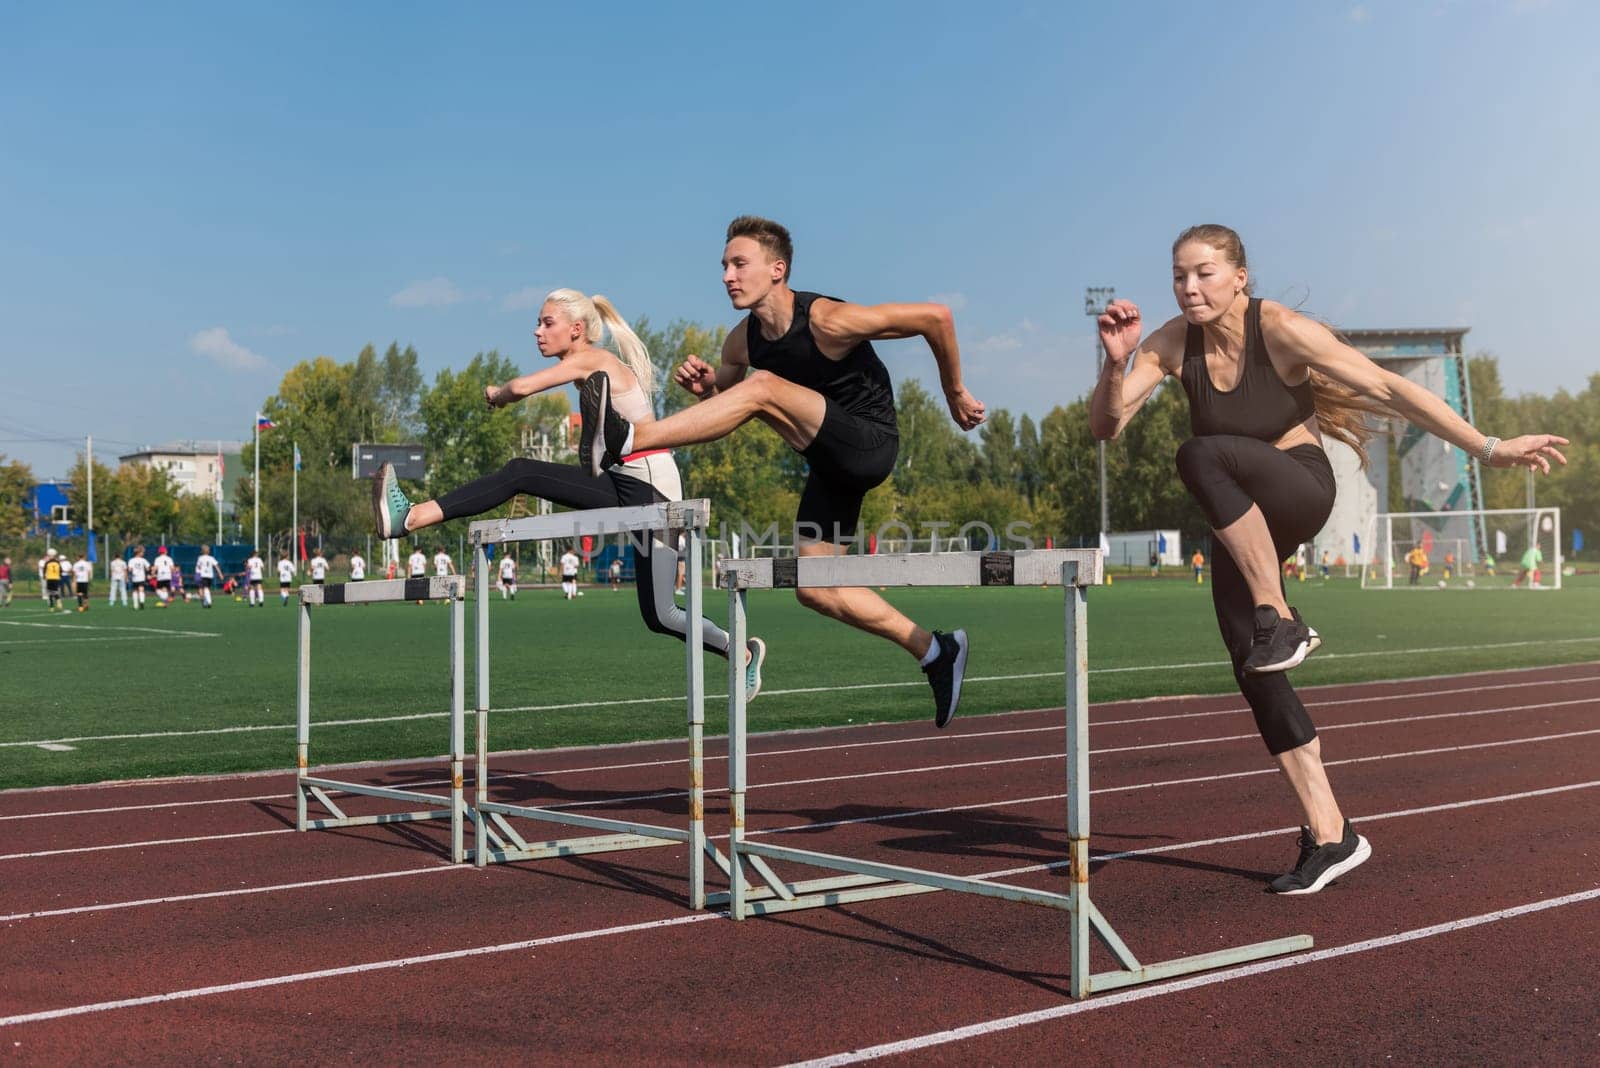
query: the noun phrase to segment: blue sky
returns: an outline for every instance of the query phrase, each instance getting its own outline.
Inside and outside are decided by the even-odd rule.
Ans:
[[[1468,349],[1495,351],[1512,392],[1578,389],[1600,366],[1586,322],[1600,221],[1594,190],[1600,170],[1600,8],[1580,2],[1399,2],[1395,4],[1068,4],[820,3],[797,6],[620,3],[604,6],[337,4],[222,10],[195,5],[9,6],[0,13],[0,451],[55,476],[70,466],[77,446],[43,439],[97,435],[97,453],[175,438],[246,438],[255,409],[295,361],[323,354],[347,361],[367,342],[414,344],[428,376],[493,347],[532,368],[531,324],[539,295],[560,284],[609,294],[627,316],[733,323],[716,266],[727,219],[747,211],[782,219],[796,235],[795,284],[866,302],[944,298],[955,307],[968,387],[991,406],[1040,415],[1090,388],[1094,348],[1083,288],[1110,284],[1158,321],[1173,313],[1166,260],[1172,236],[1191,222],[1222,221],[1242,231],[1261,292],[1349,328],[1468,325]],[[925,346],[903,341],[881,347],[895,375],[934,379]]]

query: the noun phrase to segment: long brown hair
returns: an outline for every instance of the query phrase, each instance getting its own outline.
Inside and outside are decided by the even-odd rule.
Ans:
[[[1366,417],[1370,414],[1389,416],[1395,415],[1380,404],[1312,369],[1309,376],[1314,402],[1314,412],[1320,430],[1351,448],[1356,454],[1363,469],[1369,468],[1371,463],[1366,444],[1380,432]],[[1213,247],[1233,266],[1249,270],[1245,250],[1237,231],[1219,224],[1202,224],[1185,229],[1172,246],[1173,255],[1186,243],[1197,242]],[[1244,292],[1248,297],[1253,291],[1253,283],[1248,277]],[[1334,329],[1335,336],[1341,341],[1346,340]]]

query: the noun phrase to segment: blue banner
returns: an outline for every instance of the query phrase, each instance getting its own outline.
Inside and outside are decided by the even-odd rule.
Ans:
[[[1581,552],[1584,546],[1584,539],[1581,530],[1574,528],[1572,532],[1572,542],[1574,554]]]

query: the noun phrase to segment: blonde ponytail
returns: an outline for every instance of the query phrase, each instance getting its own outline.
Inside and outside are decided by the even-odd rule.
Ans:
[[[641,389],[647,397],[653,396],[655,389],[655,370],[645,346],[607,297],[596,295],[591,300],[599,317],[610,331],[615,349],[622,362],[633,372]],[[598,342],[598,337],[590,340]]]
[[[591,344],[600,346],[609,327],[616,354],[634,375],[646,397],[653,396],[655,389],[655,370],[645,346],[607,297],[598,295],[591,297],[573,289],[558,289],[547,295],[545,302],[557,304],[564,308],[570,320],[584,323],[586,340]]]

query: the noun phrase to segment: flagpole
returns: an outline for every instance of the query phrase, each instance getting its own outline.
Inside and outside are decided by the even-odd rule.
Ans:
[[[217,533],[216,544],[221,545],[223,536],[222,523],[223,482],[224,476],[221,442],[217,440],[217,456],[218,462],[217,483],[215,495],[215,500],[217,511]]]
[[[253,514],[254,518],[253,551],[258,551],[260,541],[259,528],[259,467],[260,413],[258,412],[255,421],[254,476],[253,480],[254,490],[254,505]]]
[[[296,562],[296,572],[301,557],[298,522],[298,452],[297,441],[292,444],[294,462],[293,466],[293,491],[291,549],[291,556]]]

